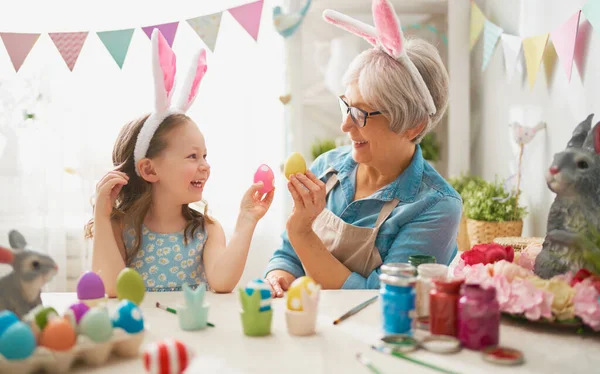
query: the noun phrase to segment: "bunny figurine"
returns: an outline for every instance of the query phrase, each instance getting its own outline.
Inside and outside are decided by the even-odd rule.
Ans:
[[[13,250],[6,248],[0,246],[0,263],[10,264],[13,269],[9,274],[0,279],[0,310],[9,310],[14,312],[20,319],[32,309],[42,303],[40,295],[42,286],[52,279],[58,269],[57,265],[52,258],[41,253],[26,249],[27,243],[22,234],[17,231],[13,230],[9,233],[9,242]]]
[[[576,127],[564,151],[555,154],[553,162],[546,175],[546,179],[549,189],[555,193],[556,197],[550,208],[547,224],[547,232],[542,250],[536,258],[534,269],[535,274],[545,279],[570,271],[575,272],[582,268],[594,269],[589,253],[592,248],[582,245],[589,229],[600,231],[600,121],[590,131],[593,114],[591,114]]]

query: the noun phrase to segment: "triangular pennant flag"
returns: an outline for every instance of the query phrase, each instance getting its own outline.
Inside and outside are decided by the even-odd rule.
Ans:
[[[554,45],[557,54],[562,64],[569,81],[570,81],[571,77],[575,46],[579,26],[579,22],[581,11],[577,11],[573,16],[558,28],[551,32],[551,39]]]
[[[522,47],[522,41],[521,37],[507,34],[501,34],[501,42],[503,47],[504,53],[504,57],[506,73],[509,81],[511,80],[517,65]]]
[[[218,33],[220,26],[222,16],[222,12],[217,13],[186,20],[188,23],[190,25],[211,51],[214,51],[215,46]]]
[[[255,2],[236,7],[229,9],[230,14],[234,17],[243,28],[252,36],[255,41],[257,40],[261,17],[263,5],[263,0],[260,0]]]
[[[472,49],[479,37],[483,29],[486,18],[485,16],[478,6],[473,2],[471,3],[470,32],[470,49]]]
[[[98,36],[105,46],[119,67],[122,68],[132,37],[134,29],[128,29],[124,30],[118,30],[101,32],[97,32]]]
[[[12,33],[0,33],[2,39],[16,72],[18,72],[24,61],[40,36],[40,34]]]
[[[486,68],[488,64],[495,49],[498,39],[502,33],[503,29],[486,19],[484,29],[484,46],[483,50],[482,71]]]
[[[592,27],[600,31],[600,0],[589,0],[582,9],[582,11],[592,26]]]
[[[157,28],[161,33],[164,37],[168,43],[170,47],[172,47],[177,30],[179,22],[175,22],[157,25],[142,27],[143,30],[150,39],[154,28]]]
[[[546,45],[550,33],[548,33],[523,39],[523,48],[529,84],[531,89],[533,88],[541,62]]]
[[[72,71],[75,65],[84,43],[89,32],[72,32],[70,33],[49,33],[50,38],[51,38],[69,69]]]

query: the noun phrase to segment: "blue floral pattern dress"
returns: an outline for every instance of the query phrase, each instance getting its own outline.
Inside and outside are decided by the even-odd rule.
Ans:
[[[142,224],[142,242],[137,253],[129,261],[127,266],[137,271],[142,277],[147,291],[179,291],[184,283],[194,287],[202,283],[208,288],[203,263],[203,252],[207,238],[207,234],[204,228],[196,230],[192,238],[188,238],[188,244],[184,243],[184,231],[166,234],[152,232],[146,226]],[[123,235],[124,244],[128,252],[134,246],[136,239],[136,230],[130,226],[126,226]]]

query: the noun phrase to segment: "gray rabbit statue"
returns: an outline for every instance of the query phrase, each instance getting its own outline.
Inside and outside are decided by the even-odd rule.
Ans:
[[[9,274],[0,279],[0,310],[9,310],[14,312],[20,319],[31,310],[42,303],[40,295],[42,286],[52,279],[59,269],[52,258],[41,253],[26,249],[27,243],[22,234],[17,231],[13,230],[9,234],[9,243],[13,250],[0,246],[0,263],[10,264],[13,269]]]
[[[569,271],[576,272],[581,268],[594,269],[594,264],[590,262],[589,250],[594,250],[582,244],[590,228],[600,232],[600,122],[591,128],[593,114],[591,114],[575,128],[565,150],[554,155],[554,160],[546,175],[546,181],[549,189],[557,195],[550,209],[547,224],[547,232],[542,249],[536,259],[534,269],[535,274],[544,279],[548,279],[556,275],[563,274]]]

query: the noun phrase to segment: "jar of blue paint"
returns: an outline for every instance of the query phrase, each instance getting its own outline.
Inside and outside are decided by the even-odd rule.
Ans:
[[[398,264],[403,269],[387,269],[380,274],[380,296],[382,308],[383,322],[383,330],[386,335],[395,334],[412,334],[412,325],[415,306],[415,288],[416,278],[411,274],[414,274],[414,270],[409,269],[410,264]]]

